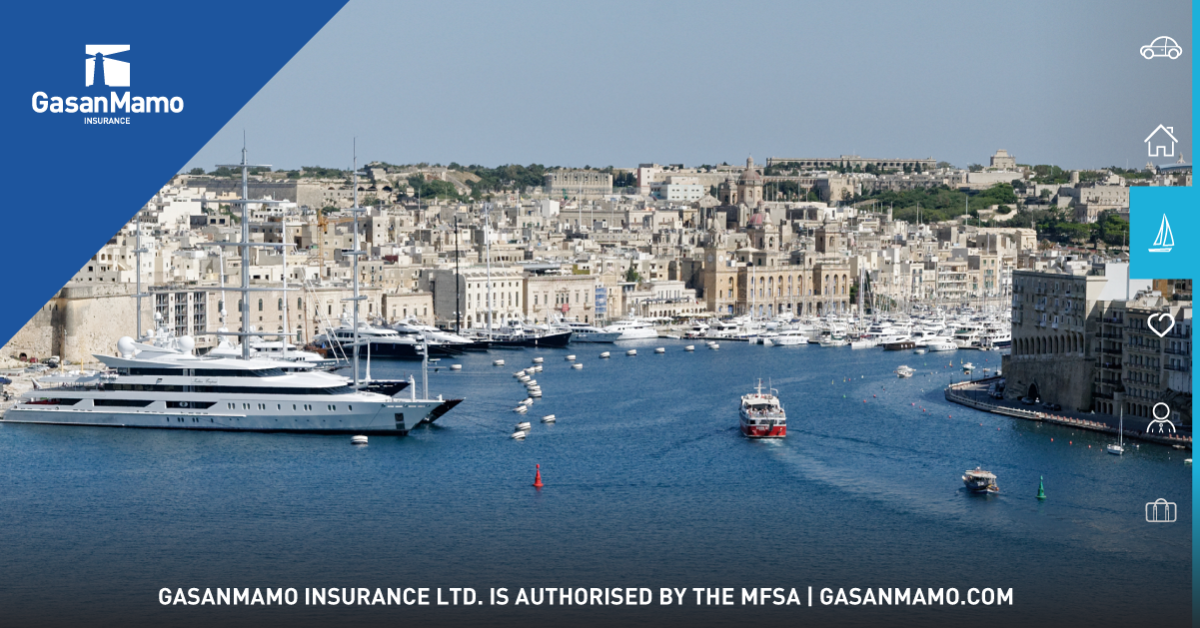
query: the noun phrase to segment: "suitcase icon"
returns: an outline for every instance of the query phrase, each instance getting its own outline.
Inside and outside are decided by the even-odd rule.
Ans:
[[[1173,502],[1169,502],[1163,498],[1159,498],[1155,501],[1146,503],[1145,508],[1145,517],[1147,522],[1156,523],[1170,523],[1176,521],[1177,511],[1177,505]]]

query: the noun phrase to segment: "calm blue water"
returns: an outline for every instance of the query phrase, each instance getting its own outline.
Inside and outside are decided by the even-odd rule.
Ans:
[[[353,448],[346,437],[267,435],[0,425],[0,609],[20,625],[107,624],[326,624],[332,622],[527,625],[531,620],[556,624],[707,625],[781,624],[894,625],[1130,624],[1183,625],[1190,619],[1192,477],[1183,452],[1144,444],[1120,459],[1103,453],[1103,437],[985,414],[945,402],[941,392],[962,359],[996,368],[998,354],[971,352],[936,356],[807,347],[771,348],[733,343],[685,354],[682,342],[650,341],[631,359],[620,348],[578,345],[566,350],[495,352],[464,357],[462,372],[433,372],[430,392],[468,399],[436,425],[403,438],[373,437],[367,448]],[[809,587],[1012,587],[1013,607],[695,608],[568,607],[199,609],[158,605],[160,587],[475,587],[484,599],[492,587],[712,587]],[[748,442],[736,429],[737,400],[761,377],[776,387],[789,415],[789,438],[780,442]],[[544,355],[545,371],[536,375],[546,395],[528,415],[535,427],[525,443],[508,439],[524,389],[510,374]],[[1002,495],[989,497],[966,495],[959,476],[978,464],[998,474]],[[1153,525],[1144,522],[1144,504],[1160,496],[1178,504],[1178,523]],[[415,364],[373,362],[375,377],[407,376]],[[917,377],[899,381],[891,372],[901,363],[919,369]],[[546,487],[539,492],[529,486],[540,462]],[[1035,500],[1039,475],[1045,477],[1048,501]],[[567,353],[578,354],[583,371],[568,368]],[[541,425],[538,416],[556,413],[558,425]]]

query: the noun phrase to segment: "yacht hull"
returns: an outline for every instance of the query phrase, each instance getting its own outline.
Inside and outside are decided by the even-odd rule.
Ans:
[[[396,400],[385,403],[319,403],[310,398],[308,404],[285,402],[261,404],[257,402],[223,401],[206,410],[154,409],[155,404],[135,410],[117,410],[110,407],[33,407],[26,405],[10,408],[0,422],[7,424],[26,424],[222,431],[346,434],[403,435],[421,423],[434,421],[462,400]],[[292,411],[293,404],[298,408],[311,407],[311,411]],[[228,403],[233,403],[239,410],[230,410]],[[357,404],[359,411],[348,409]],[[252,409],[242,408],[249,404]]]

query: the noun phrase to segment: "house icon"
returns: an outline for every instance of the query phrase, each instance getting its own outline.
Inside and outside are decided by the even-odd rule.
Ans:
[[[1151,157],[1173,157],[1175,152],[1175,145],[1177,141],[1173,134],[1173,127],[1166,127],[1161,124],[1144,140],[1148,148],[1148,155]]]

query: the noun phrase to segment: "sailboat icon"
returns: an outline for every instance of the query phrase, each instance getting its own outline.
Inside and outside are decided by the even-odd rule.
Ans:
[[[1174,244],[1173,236],[1169,222],[1164,213],[1160,227],[1153,244],[1153,247],[1149,249],[1149,252],[1170,252]]]

